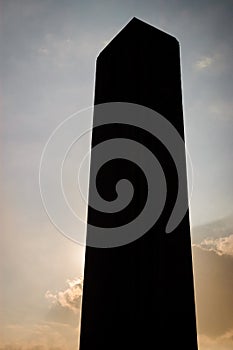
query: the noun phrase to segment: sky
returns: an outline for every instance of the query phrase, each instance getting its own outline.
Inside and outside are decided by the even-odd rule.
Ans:
[[[229,1],[146,1],[131,0],[121,1],[0,0],[1,58],[0,62],[1,84],[1,122],[0,126],[1,166],[1,277],[1,320],[0,349],[65,349],[70,350],[78,348],[79,321],[84,257],[84,248],[63,236],[50,221],[44,209],[41,199],[38,180],[40,159],[44,147],[53,130],[69,116],[92,105],[94,96],[95,62],[97,55],[118,32],[135,16],[176,37],[180,41],[184,116],[186,143],[191,160],[193,176],[190,192],[190,214],[192,233],[196,304],[200,350],[232,350],[233,319],[231,302],[233,291],[231,275],[233,254],[233,190],[232,186],[233,170],[232,154],[233,140],[233,104],[232,100],[233,82],[232,44],[233,20],[233,4]],[[85,204],[78,204],[81,216],[85,217]],[[88,150],[88,142],[81,147]]]

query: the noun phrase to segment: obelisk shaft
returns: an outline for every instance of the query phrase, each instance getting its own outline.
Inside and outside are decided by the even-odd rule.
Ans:
[[[116,349],[123,350],[130,349],[197,350],[197,343],[190,232],[189,216],[188,212],[173,234],[164,234],[164,222],[167,217],[166,213],[148,233],[132,243],[114,248],[100,248],[86,247],[83,300],[82,307],[80,350],[109,350]],[[112,41],[101,53],[97,59],[95,97],[95,104],[110,102],[130,102],[148,107],[159,113],[169,120],[184,139],[181,85],[180,60],[179,43],[175,38],[137,19],[133,19]],[[168,158],[164,160],[164,170],[167,174],[168,191],[174,192],[175,199],[177,186],[177,179],[172,171],[173,167],[172,160]],[[92,145],[103,136],[94,130],[92,141]],[[165,204],[167,213],[171,211],[174,202]],[[167,155],[158,145],[158,151],[163,158]],[[185,148],[182,155],[185,163]],[[94,116],[94,126],[98,123]]]

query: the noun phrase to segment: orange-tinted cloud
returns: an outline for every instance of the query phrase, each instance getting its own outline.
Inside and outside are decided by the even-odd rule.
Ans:
[[[77,327],[75,328],[69,325],[60,323],[52,322],[39,322],[41,323],[29,324],[11,324],[5,327],[4,332],[4,339],[1,339],[0,346],[0,350],[67,350],[73,350],[78,348],[79,338],[79,328]]]
[[[224,334],[218,337],[209,337],[205,335],[199,335],[199,350],[232,350],[233,346],[233,328]]]
[[[213,344],[222,342],[229,343],[231,338],[229,335],[233,329],[233,302],[232,298],[233,294],[233,280],[232,276],[233,266],[233,259],[231,255],[224,254],[220,255],[214,251],[195,246],[193,250],[194,271],[197,318],[198,334],[204,345],[199,349],[215,349]],[[222,350],[226,348],[218,347]]]
[[[202,241],[198,246],[203,249],[209,251],[214,251],[216,254],[221,255],[226,255],[233,256],[233,233],[232,235],[224,237],[216,238],[207,238]]]
[[[66,308],[77,314],[79,313],[81,304],[81,300],[83,284],[83,279],[81,278],[75,278],[72,280],[67,280],[68,288],[63,291],[62,291],[55,293],[50,292],[52,291],[47,291],[45,295],[46,299],[50,300],[53,306],[60,306],[64,308]]]

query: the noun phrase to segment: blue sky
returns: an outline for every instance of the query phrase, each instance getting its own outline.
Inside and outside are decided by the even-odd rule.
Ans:
[[[5,287],[3,293],[4,322],[6,327],[19,324],[23,328],[21,315],[30,313],[29,321],[35,324],[44,321],[47,308],[45,293],[49,290],[55,291],[63,288],[66,280],[82,274],[83,264],[83,247],[76,245],[62,236],[50,223],[43,208],[40,196],[38,181],[38,171],[41,154],[48,137],[60,122],[77,111],[92,105],[93,99],[95,68],[95,60],[98,54],[111,39],[131,18],[135,16],[177,37],[181,46],[182,80],[186,142],[191,158],[193,170],[193,190],[191,200],[191,222],[193,226],[209,222],[231,215],[233,211],[233,191],[232,187],[233,169],[232,155],[233,141],[233,104],[232,95],[233,87],[232,38],[233,20],[233,4],[229,1],[136,1],[113,1],[9,0],[2,0],[0,5],[1,15],[1,59],[0,63],[1,81],[1,165],[2,208],[3,254],[2,282]],[[15,290],[21,301],[21,307],[15,297]]]

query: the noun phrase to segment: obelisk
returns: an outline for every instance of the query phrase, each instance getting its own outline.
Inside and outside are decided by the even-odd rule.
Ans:
[[[155,149],[163,167],[167,183],[168,198],[164,212],[154,226],[145,234],[134,241],[117,247],[103,248],[87,246],[85,257],[84,284],[81,323],[80,350],[148,350],[154,349],[169,350],[173,349],[186,350],[197,350],[197,339],[190,233],[189,210],[173,233],[165,234],[165,227],[177,194],[177,176],[174,164],[165,147],[147,136],[140,130],[136,136],[129,130],[112,125],[103,129],[94,128],[98,123],[98,115],[94,114],[92,144],[92,148],[102,140],[113,137],[138,137],[141,143],[147,142],[151,149]],[[174,37],[134,17],[104,49],[97,58],[95,94],[95,105],[112,102],[127,102],[147,107],[159,113],[168,120],[184,140],[184,127],[183,118],[179,43]],[[120,176],[125,168],[130,176],[135,173],[127,170],[127,165],[119,160],[118,164],[108,171],[105,181],[98,183],[99,188],[107,197],[109,192],[108,180],[113,176]],[[117,219],[112,216],[95,217],[93,211],[88,208],[88,222],[97,221],[99,225],[105,227],[117,225]],[[134,204],[124,218],[138,212],[141,203],[146,199],[140,177],[135,183],[140,190]],[[90,178],[92,174],[93,153],[91,161]],[[90,187],[88,196],[92,197],[92,187]],[[185,163],[185,147],[182,156]],[[90,231],[87,227],[87,238]]]

